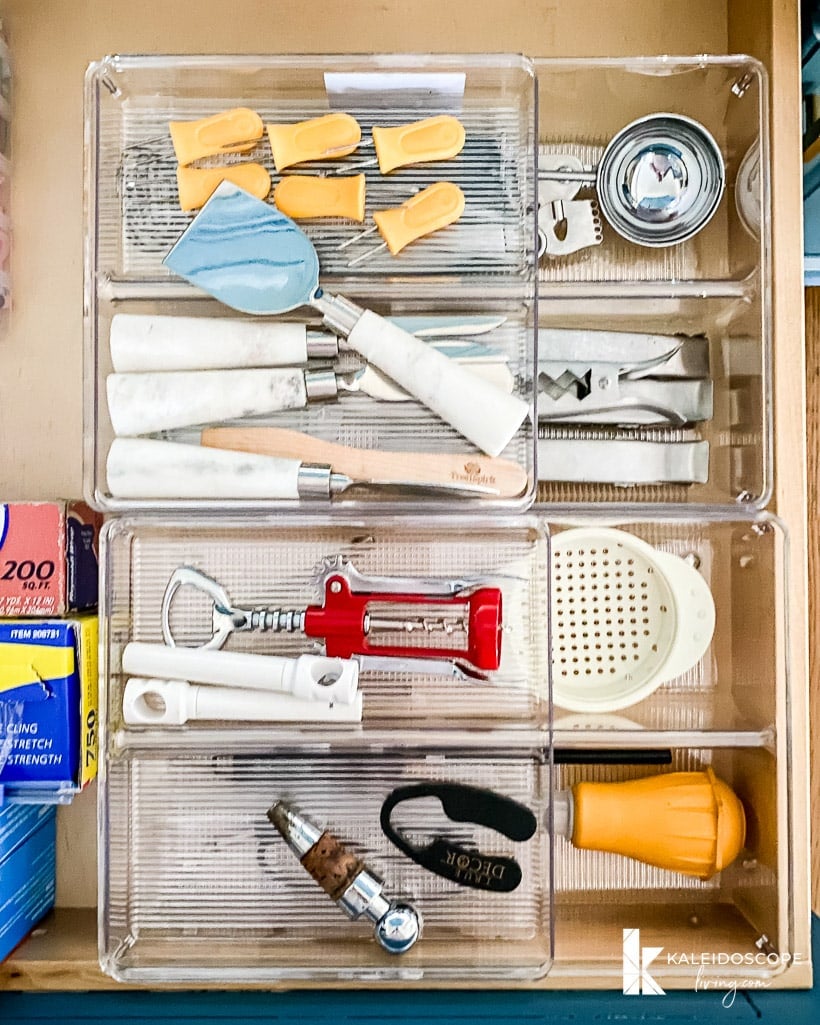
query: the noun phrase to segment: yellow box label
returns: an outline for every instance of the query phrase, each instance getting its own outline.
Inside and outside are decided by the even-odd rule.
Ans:
[[[81,694],[80,743],[80,756],[81,760],[79,783],[82,788],[97,776],[98,760],[99,681],[98,672],[98,619],[96,615],[75,617]]]

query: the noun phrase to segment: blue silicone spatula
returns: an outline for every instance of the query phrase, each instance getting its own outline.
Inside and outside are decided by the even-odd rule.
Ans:
[[[256,315],[277,315],[307,304],[321,312],[325,326],[347,340],[349,346],[484,452],[493,456],[499,455],[514,436],[530,410],[526,402],[478,376],[389,321],[341,297],[324,293],[319,284],[319,262],[313,243],[288,216],[229,182],[222,182],[165,259],[165,264],[174,272],[233,309]]]

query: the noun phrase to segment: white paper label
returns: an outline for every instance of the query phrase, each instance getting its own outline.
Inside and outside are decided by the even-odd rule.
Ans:
[[[325,72],[324,79],[330,108],[345,109],[356,107],[375,108],[410,107],[461,110],[466,77],[464,72],[363,72],[359,73],[337,72]]]

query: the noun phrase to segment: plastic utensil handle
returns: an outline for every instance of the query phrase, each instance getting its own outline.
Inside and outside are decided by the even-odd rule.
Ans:
[[[309,654],[293,657],[195,649],[137,642],[130,642],[123,651],[122,666],[124,672],[146,677],[179,679],[199,683],[287,693],[303,698],[330,702],[353,703],[358,687],[358,664],[354,661]]]
[[[112,321],[110,331],[110,351],[114,371],[120,373],[136,372],[198,370],[279,366],[293,367],[308,360],[307,325],[228,318],[184,317],[131,314],[116,314]]]
[[[349,345],[489,456],[498,456],[513,438],[529,412],[529,405],[518,397],[506,393],[401,329],[371,311],[365,310],[347,336]]]
[[[385,174],[394,169],[412,164],[452,158],[460,152],[465,143],[465,131],[459,120],[450,115],[441,115],[402,126],[391,128],[373,127],[372,134],[381,172]]]
[[[302,175],[290,175],[283,178],[274,189],[273,199],[277,207],[285,214],[295,219],[338,217],[350,219],[360,222],[365,218],[365,176],[360,174],[355,176],[332,178],[325,178]]]
[[[267,131],[277,171],[308,161],[340,157],[352,153],[357,147],[361,139],[361,129],[355,119],[347,114],[339,112],[318,117],[293,124],[268,124]]]
[[[107,461],[107,480],[111,495],[118,498],[214,498],[295,499],[299,498],[299,476],[301,465],[299,461],[229,452],[164,441],[143,439],[114,439],[110,448]]]
[[[308,403],[304,372],[297,368],[277,369],[238,369],[109,375],[106,381],[109,413],[116,436],[137,436],[181,427],[211,423],[303,407]]]
[[[524,468],[511,460],[482,458],[466,453],[450,453],[396,452],[353,448],[322,440],[297,431],[268,427],[209,428],[202,432],[202,445],[281,457],[299,458],[304,461],[331,465],[334,471],[356,480],[400,480],[410,483],[430,484],[481,483],[494,490],[501,497],[517,497],[527,489],[528,475]]]
[[[742,804],[728,785],[707,768],[703,771],[678,772],[613,783],[580,782],[573,786],[572,841],[577,848],[605,851],[624,855],[654,866],[706,879],[730,865],[745,843],[746,820]]]
[[[324,722],[360,722],[362,717],[362,697],[359,693],[352,704],[333,704],[301,699],[288,694],[265,693],[260,691],[192,684],[186,681],[132,678],[127,681],[123,697],[123,718],[128,725],[181,725],[189,721]]]
[[[243,163],[214,168],[195,168],[179,166],[177,170],[177,183],[180,206],[183,211],[190,211],[202,206],[221,182],[227,180],[244,189],[259,199],[265,199],[270,191],[271,185],[270,175],[264,167],[257,163]]]
[[[261,119],[252,109],[239,107],[200,120],[169,123],[169,129],[178,162],[183,165],[204,157],[221,153],[244,152],[254,148],[256,141],[263,135],[263,124]]]
[[[373,217],[391,254],[396,255],[408,244],[421,237],[432,233],[457,221],[463,212],[465,204],[464,194],[458,186],[448,182],[437,182],[417,194],[399,207],[375,212]]]

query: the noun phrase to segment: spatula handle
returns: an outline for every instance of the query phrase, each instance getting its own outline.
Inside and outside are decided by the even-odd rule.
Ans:
[[[250,367],[291,366],[303,363],[308,359],[306,325],[230,318],[186,317],[151,315],[117,314],[112,321],[110,331],[110,347],[113,369],[118,373],[134,372],[198,370]]]
[[[508,394],[449,359],[422,341],[369,310],[365,310],[347,335],[350,346],[479,448],[491,456],[498,456],[514,436],[529,412],[528,404],[516,396]]]
[[[304,371],[297,368],[184,371],[177,372],[109,375],[106,382],[110,418],[116,436],[138,436],[181,427],[218,422],[302,407],[308,402]]]
[[[222,451],[158,440],[119,438],[112,442],[107,461],[107,479],[111,495],[118,498],[209,498],[297,499],[299,495],[299,476],[301,465],[300,461]]]

